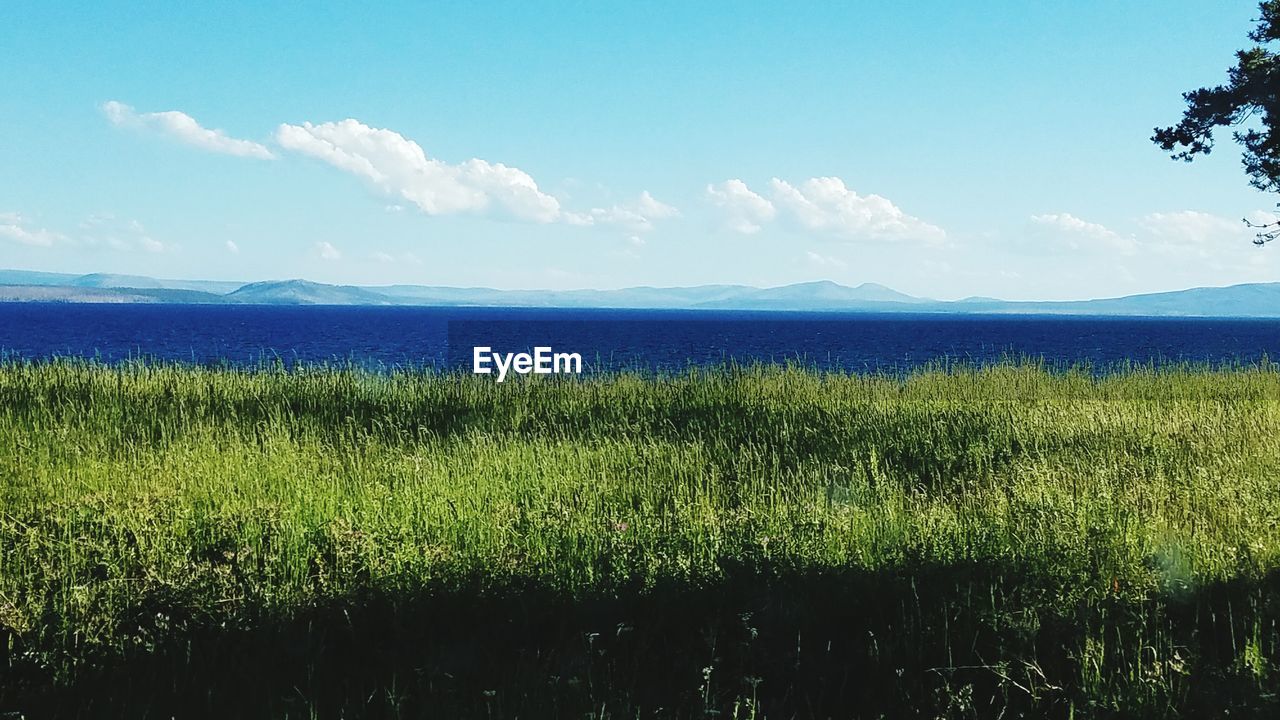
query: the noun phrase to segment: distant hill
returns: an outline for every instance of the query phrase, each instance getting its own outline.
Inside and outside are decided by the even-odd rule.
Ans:
[[[302,280],[258,282],[247,284],[223,296],[227,302],[238,303],[301,305],[306,304],[337,305],[379,305],[398,304],[393,299],[381,294],[358,287],[329,285]]]
[[[112,289],[88,288],[31,284],[29,285],[0,285],[0,302],[66,302],[89,303],[129,303],[154,302],[154,300],[145,296]]]
[[[77,277],[69,283],[70,286],[92,288],[149,288],[160,289],[165,286],[158,280],[150,277],[99,273],[95,273]]]
[[[0,285],[0,302],[62,302],[85,303],[153,303],[206,304],[226,302],[222,295],[189,290],[158,288],[108,288],[42,285]]]
[[[1180,291],[1146,294],[1113,299],[1095,300],[1084,302],[1090,312],[1127,314],[1138,313],[1154,315],[1258,316],[1280,316],[1280,283],[1256,283],[1239,285],[1223,288],[1197,288]]]
[[[79,276],[71,274],[16,270],[6,270],[0,269],[0,285],[7,286],[67,286]]]
[[[454,288],[450,287],[393,285],[367,288],[380,294],[413,304],[429,304],[451,306],[475,305],[480,306],[585,307],[644,308],[687,308],[714,301],[758,291],[758,288],[733,285],[712,285],[688,287],[637,287],[618,290],[512,291],[483,288]]]
[[[817,281],[764,289],[753,289],[711,301],[700,302],[699,307],[734,309],[783,309],[787,310],[806,309],[838,309],[851,306],[862,307],[872,304],[888,303],[903,304],[926,304],[934,302],[895,291],[885,286],[873,283],[865,283],[852,288],[829,281]]]
[[[1130,316],[1271,317],[1280,317],[1280,283],[1257,283],[1222,287],[1208,287],[1094,300],[1055,302],[1013,302],[979,298],[966,299],[952,305],[963,305],[964,312],[993,313],[1017,313]]]
[[[237,282],[159,279],[143,276],[97,273],[77,277],[68,284],[78,287],[112,288],[190,290],[221,295],[233,292],[244,285]]]
[[[1120,316],[1280,317],[1280,282],[1202,288],[1092,300],[1060,302],[1007,301],[976,296],[957,301],[940,301],[912,296],[872,282],[852,287],[825,280],[768,288],[739,285],[710,285],[687,287],[636,287],[613,290],[507,290],[437,286],[395,285],[369,287],[325,284],[300,279],[241,283],[222,281],[176,280],[103,273],[80,275],[0,269],[0,301],[221,303],[295,305],[379,305],[600,308],[698,309],[788,311],[952,313],[973,314],[1056,314]]]
[[[243,283],[231,281],[177,280],[160,279],[143,276],[106,273],[94,273],[83,275],[0,269],[0,286],[30,286],[135,289],[158,289],[189,290],[218,295],[224,295],[241,287]]]

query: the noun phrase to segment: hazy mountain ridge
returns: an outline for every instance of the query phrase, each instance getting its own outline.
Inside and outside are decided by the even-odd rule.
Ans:
[[[853,287],[844,286],[828,280],[824,280],[763,289],[752,288],[740,295],[702,303],[697,306],[709,308],[771,310],[850,308],[871,305],[919,305],[936,304],[933,300],[911,296],[875,283],[866,283]]]
[[[103,273],[92,273],[84,275],[17,270],[0,269],[0,286],[76,287],[106,289],[145,289],[188,290],[220,295],[224,295],[242,287],[245,283],[230,281],[215,281],[160,279],[144,276]]]
[[[950,313],[1055,314],[1145,316],[1280,317],[1280,282],[1202,288],[1083,301],[1005,301],[980,296],[954,301],[941,301],[907,295],[873,282],[851,287],[825,280],[768,288],[739,285],[710,285],[686,287],[637,287],[614,290],[499,290],[490,288],[401,285],[373,286],[334,285],[298,279],[244,283],[219,281],[175,280],[102,273],[79,275],[0,269],[0,302],[165,303],[308,305],[365,305],[687,309]]]
[[[370,305],[398,304],[392,298],[360,287],[331,285],[302,280],[265,281],[246,284],[224,296],[226,302],[235,303],[264,304]]]

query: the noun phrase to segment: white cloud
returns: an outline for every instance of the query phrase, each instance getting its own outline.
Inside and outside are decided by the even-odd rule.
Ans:
[[[784,208],[805,227],[811,230],[826,231],[852,239],[939,242],[945,239],[945,232],[938,227],[905,213],[886,198],[875,194],[861,195],[849,189],[839,177],[819,177],[806,180],[797,187],[777,178],[771,180],[775,205]]]
[[[396,263],[404,265],[420,265],[424,262],[420,258],[411,252],[407,252],[396,254],[384,251],[374,251],[369,255],[372,259],[380,263],[387,264]]]
[[[679,209],[656,200],[648,191],[643,191],[633,208],[635,212],[649,220],[669,219],[680,215]]]
[[[1030,220],[1035,224],[1053,230],[1069,249],[1076,251],[1084,250],[1092,246],[1106,248],[1117,251],[1125,255],[1132,255],[1137,252],[1138,242],[1134,237],[1118,233],[1100,224],[1086,221],[1068,213],[1050,213],[1031,216]]]
[[[140,113],[128,105],[112,100],[103,104],[102,109],[109,121],[115,126],[144,128],[169,136],[186,144],[216,153],[271,160],[275,156],[267,147],[257,142],[229,137],[222,130],[205,128],[189,115],[179,111],[169,111]]]
[[[1082,235],[1099,238],[1106,238],[1115,237],[1117,234],[1100,224],[1089,222],[1067,213],[1051,213],[1047,214],[1032,215],[1030,219],[1034,223]]]
[[[777,213],[774,204],[753,191],[740,179],[729,179],[717,186],[713,184],[707,185],[706,192],[714,204],[726,213],[726,223],[729,229],[745,234],[752,234],[760,231],[763,224],[773,220]]]
[[[155,253],[163,252],[169,247],[150,236],[144,225],[135,219],[125,220],[110,214],[90,215],[78,226],[85,232],[79,238],[82,243],[90,247],[104,246],[110,249],[127,252],[140,250]]]
[[[541,191],[532,177],[519,169],[474,158],[454,165],[429,157],[417,143],[391,130],[370,127],[352,118],[339,122],[295,125],[283,124],[277,129],[276,140],[284,148],[316,158],[364,179],[388,194],[410,202],[427,215],[496,212],[520,220],[543,223],[561,220],[563,214],[558,199]]]
[[[812,251],[806,251],[806,259],[815,266],[827,268],[845,269],[847,265],[844,261],[832,256],[825,255]]]
[[[580,226],[612,224],[648,231],[655,221],[680,215],[678,209],[657,200],[646,190],[633,202],[579,212],[565,210],[557,197],[542,191],[531,176],[520,169],[475,158],[454,165],[429,156],[418,143],[394,131],[368,126],[353,118],[341,121],[316,124],[305,122],[301,125],[281,124],[276,131],[276,141],[281,147],[317,159],[363,179],[394,199],[406,201],[427,215],[490,214],[533,223],[563,223]],[[384,207],[389,212],[399,212],[404,207],[395,202]]]
[[[669,219],[680,215],[679,209],[655,199],[648,191],[643,191],[635,201],[614,205],[608,208],[595,208],[584,214],[566,213],[566,221],[575,225],[617,225],[636,231],[648,231],[653,229],[655,221]]]
[[[1122,233],[1097,223],[1087,221],[1068,213],[1054,213],[1031,216],[1031,222],[1055,232],[1056,240],[1072,251],[1098,250],[1130,256],[1140,253],[1164,255],[1184,262],[1189,258],[1214,258],[1220,263],[1219,250],[1246,244],[1253,239],[1253,232],[1242,221],[1193,210],[1180,211],[1151,213],[1136,219],[1137,233]],[[1249,219],[1256,223],[1269,221],[1273,216],[1260,210],[1250,214]]]
[[[1248,215],[1245,219],[1255,224],[1271,224],[1275,223],[1280,219],[1277,215],[1277,211],[1255,210]]]
[[[225,246],[228,251],[233,254],[239,254],[239,249],[238,244],[231,240],[225,240]]]
[[[322,260],[331,261],[335,261],[341,259],[341,253],[337,248],[327,241],[320,241],[315,244],[315,251]]]
[[[1215,244],[1248,239],[1252,240],[1253,232],[1240,220],[1232,220],[1200,211],[1187,210],[1178,212],[1162,213],[1154,213],[1144,216],[1140,221],[1140,225],[1158,242],[1188,246],[1203,247]]]
[[[758,232],[767,222],[784,217],[806,230],[828,234],[846,240],[899,241],[914,241],[935,244],[943,241],[947,234],[939,227],[907,214],[887,199],[875,194],[861,195],[846,186],[843,180],[837,177],[814,177],[796,186],[777,178],[771,179],[769,197],[756,193],[740,180],[732,179],[718,185],[708,185],[707,192],[713,203],[725,211],[730,229],[745,233]]]
[[[5,238],[24,245],[44,247],[52,246],[56,242],[62,239],[62,235],[43,229],[31,228],[29,224],[20,214],[13,212],[0,213],[0,238]]]

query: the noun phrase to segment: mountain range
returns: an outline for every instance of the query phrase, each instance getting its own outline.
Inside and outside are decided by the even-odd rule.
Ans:
[[[79,275],[0,269],[0,302],[169,303],[304,305],[361,305],[688,309],[1006,314],[1046,314],[1146,316],[1280,317],[1280,282],[1211,287],[1102,299],[1074,301],[1008,301],[979,297],[947,302],[912,296],[872,282],[850,287],[826,280],[768,288],[739,285],[708,285],[689,287],[636,287],[614,290],[509,290],[407,285],[367,286],[335,285],[299,280],[242,283],[218,281],[169,280],[140,276],[96,273]]]

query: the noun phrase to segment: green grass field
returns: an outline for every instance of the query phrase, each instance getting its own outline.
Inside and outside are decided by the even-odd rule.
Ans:
[[[449,718],[1276,717],[1280,714],[1280,377],[1275,368],[1130,370],[1101,376],[1022,365],[920,372],[904,378],[851,376],[796,369],[723,369],[663,378],[631,376],[493,383],[491,378],[333,369],[237,371],[173,366],[0,365],[0,717],[432,717]]]

